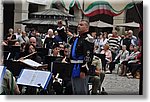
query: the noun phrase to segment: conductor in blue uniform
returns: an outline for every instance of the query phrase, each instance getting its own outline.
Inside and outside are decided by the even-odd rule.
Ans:
[[[94,43],[94,39],[89,33],[89,22],[86,20],[81,20],[78,25],[78,26],[77,30],[79,34],[78,36],[73,38],[73,42],[71,50],[71,54],[70,59],[71,57],[71,63],[74,63],[74,65],[72,73],[72,79],[71,77],[72,84],[73,94],[78,95],[84,95],[88,94],[88,81],[89,79],[88,74],[89,68],[91,65],[91,64],[93,57]]]

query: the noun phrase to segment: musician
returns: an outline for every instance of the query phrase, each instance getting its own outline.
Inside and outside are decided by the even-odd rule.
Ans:
[[[60,57],[61,57],[60,52],[59,44],[54,44],[52,48],[52,52],[51,56]]]
[[[77,29],[79,33],[79,36],[75,38],[73,38],[74,40],[72,45],[70,57],[71,59],[71,63],[74,63],[74,65],[72,73],[72,84],[73,94],[79,94],[77,95],[81,94],[83,95],[88,94],[87,85],[88,87],[88,78],[87,71],[88,73],[88,68],[91,64],[91,62],[93,58],[94,43],[94,39],[93,38],[89,33],[89,22],[86,20],[81,20],[78,25],[78,28]]]
[[[65,45],[64,48],[63,52],[63,56],[62,63],[70,63],[70,55],[69,57],[70,51],[70,46],[69,45]]]
[[[34,52],[36,52],[36,47],[32,44],[27,44],[25,47],[24,56],[23,57],[33,53],[35,53],[35,54],[32,55],[27,58],[29,58],[34,61],[40,63],[42,62],[42,58],[36,53]]]
[[[65,26],[64,28],[62,20],[59,20],[57,24],[58,24],[57,33],[58,31],[58,37],[60,38],[58,42],[66,42],[67,44],[67,35],[65,31]]]
[[[89,81],[90,82],[92,83],[92,95],[97,95],[98,94],[97,91],[99,89],[101,89],[101,86],[105,77],[105,73],[102,72],[102,63],[100,58],[96,56],[93,56],[92,64],[90,64],[94,66],[94,72],[92,76],[90,76]]]
[[[17,84],[16,83],[16,79],[15,78],[12,74],[7,68],[2,82],[2,83],[0,87],[2,92],[1,94],[0,92],[0,94],[5,95],[19,95],[21,93]]]

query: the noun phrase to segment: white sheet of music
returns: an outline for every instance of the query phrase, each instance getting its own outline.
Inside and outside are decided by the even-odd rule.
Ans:
[[[30,66],[37,67],[42,66],[42,64],[36,62],[30,59],[26,59],[22,61],[24,63]]]
[[[23,69],[21,74],[19,78],[17,80],[17,84],[26,85],[28,86],[41,87],[37,84],[40,84],[42,87],[43,88],[47,87],[45,86],[48,80],[49,81],[51,77],[51,72],[46,71],[34,70],[27,69]]]

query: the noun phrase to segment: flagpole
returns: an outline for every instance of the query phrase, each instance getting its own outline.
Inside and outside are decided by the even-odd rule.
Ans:
[[[84,12],[84,0],[83,0],[82,9],[83,12]],[[82,14],[82,19],[84,19],[84,13],[83,13]]]

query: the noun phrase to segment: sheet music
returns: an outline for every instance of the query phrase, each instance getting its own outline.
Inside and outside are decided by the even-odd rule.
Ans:
[[[24,63],[30,66],[37,67],[42,66],[42,64],[36,62],[30,59],[26,59],[22,61]]]
[[[51,72],[37,70],[23,69],[23,70],[20,76],[17,80],[17,84],[26,85],[28,86],[41,87],[37,84],[40,84],[42,87],[43,88],[45,89],[46,87],[46,83],[51,79],[49,79],[51,76]]]
[[[1,66],[0,67],[0,86],[1,84],[1,83],[5,74],[6,68],[7,67]]]

